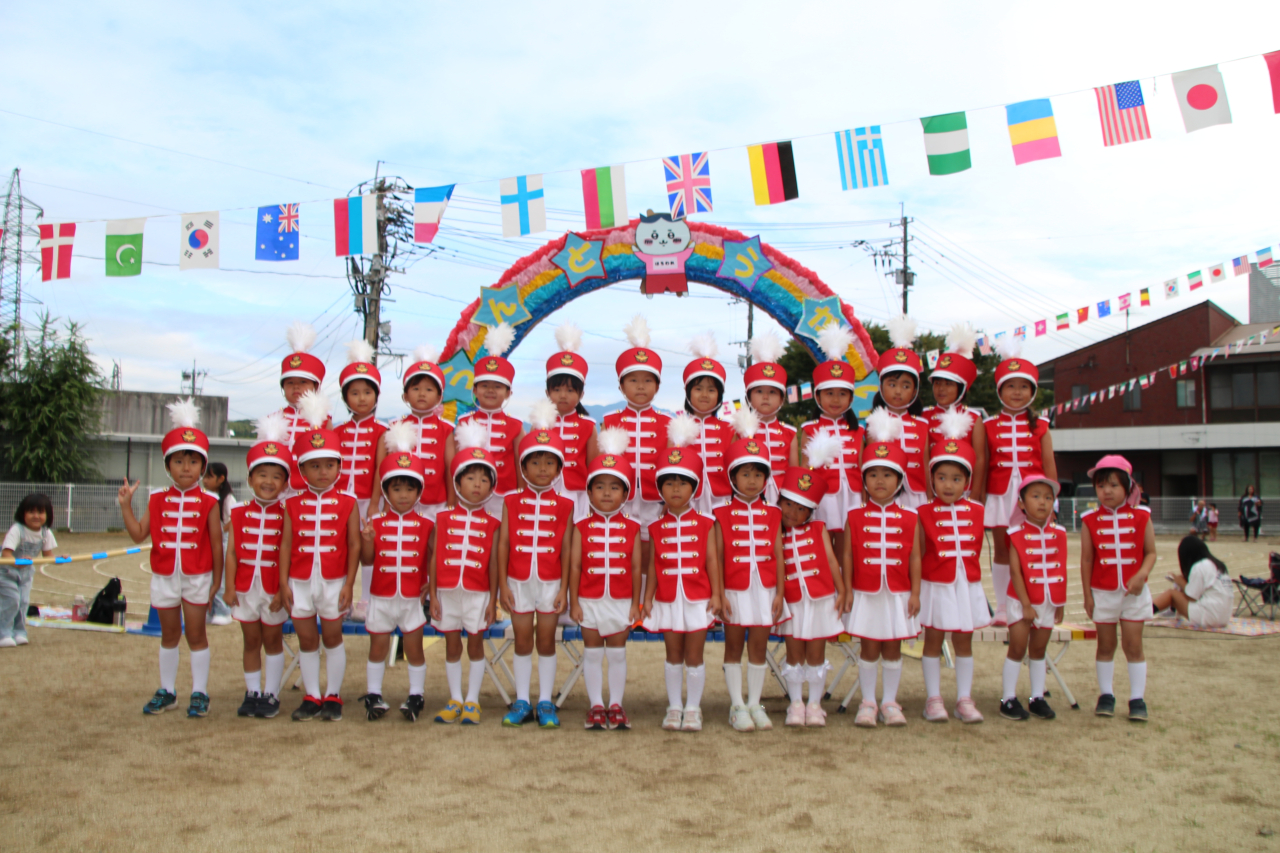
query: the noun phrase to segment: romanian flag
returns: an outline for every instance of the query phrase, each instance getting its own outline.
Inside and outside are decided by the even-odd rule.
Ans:
[[[1150,307],[1150,299],[1149,288],[1144,288],[1140,290],[1140,305],[1143,307]]]
[[[1069,313],[1063,313],[1056,316],[1057,325],[1056,326],[1057,330],[1066,330],[1070,328]]]
[[[628,222],[624,166],[618,165],[581,170],[586,226],[590,230],[614,227]]]
[[[1054,116],[1049,99],[1037,99],[1006,106],[1008,126],[1016,165],[1038,160],[1061,157],[1061,153]]]
[[[1086,322],[1089,316],[1089,310],[1088,306],[1077,308],[1077,322],[1078,324]]]
[[[792,147],[790,140],[747,147],[755,201],[755,205],[771,205],[798,198],[798,193]]]

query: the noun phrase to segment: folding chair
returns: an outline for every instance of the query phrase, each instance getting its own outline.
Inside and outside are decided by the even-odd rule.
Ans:
[[[1275,579],[1251,578],[1241,576],[1237,579],[1233,579],[1233,583],[1240,595],[1240,599],[1234,611],[1235,616],[1246,616],[1275,620],[1277,605],[1280,601],[1280,582]]]

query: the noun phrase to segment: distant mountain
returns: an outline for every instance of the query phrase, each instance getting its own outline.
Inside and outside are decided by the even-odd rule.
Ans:
[[[626,403],[624,399],[619,401],[607,404],[593,405],[586,405],[585,407],[592,418],[598,422],[602,420],[604,415],[610,413],[617,411],[624,407]]]

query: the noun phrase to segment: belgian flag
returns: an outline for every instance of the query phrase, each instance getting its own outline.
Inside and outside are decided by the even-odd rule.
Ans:
[[[771,205],[798,198],[796,175],[791,140],[749,146],[748,151],[756,205]]]

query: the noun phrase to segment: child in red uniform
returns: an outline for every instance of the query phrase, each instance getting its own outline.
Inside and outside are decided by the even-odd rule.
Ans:
[[[412,361],[404,374],[402,400],[410,407],[410,413],[399,420],[412,424],[417,432],[415,455],[422,461],[424,480],[423,489],[416,510],[422,516],[434,521],[438,513],[446,509],[453,502],[453,481],[448,475],[455,452],[454,425],[441,416],[444,379],[443,372],[437,363],[438,353],[434,348],[424,345],[416,348],[412,355]]]
[[[1146,665],[1142,642],[1143,624],[1153,616],[1152,598],[1146,581],[1156,561],[1154,532],[1149,507],[1140,505],[1141,488],[1134,479],[1131,464],[1121,455],[1106,455],[1088,473],[1094,484],[1100,506],[1081,514],[1081,568],[1086,612],[1097,627],[1096,669],[1100,695],[1095,711],[1098,716],[1114,716],[1115,697],[1112,689],[1115,651],[1117,644],[1117,621],[1120,627],[1120,640],[1128,665],[1130,685],[1129,721],[1146,722],[1147,710],[1144,700]]]
[[[565,322],[555,330],[555,337],[560,350],[546,361],[546,395],[555,404],[557,415],[554,426],[564,448],[565,457],[563,471],[556,485],[559,492],[573,501],[575,506],[574,521],[579,521],[590,514],[586,476],[587,468],[598,453],[596,423],[581,403],[588,369],[587,361],[579,353],[582,332],[575,324]]]
[[[1008,591],[1009,647],[1003,670],[1000,716],[1020,722],[1029,716],[1015,697],[1023,657],[1030,651],[1028,662],[1031,684],[1030,713],[1042,719],[1052,719],[1056,716],[1044,697],[1047,666],[1045,656],[1054,625],[1061,622],[1066,598],[1067,533],[1053,521],[1053,505],[1060,488],[1059,484],[1034,471],[1028,471],[1020,486],[1019,511],[1011,521],[1009,532],[1012,580]]]
[[[510,613],[514,635],[513,670],[517,697],[502,725],[519,727],[536,716],[529,699],[535,641],[535,613],[540,697],[535,710],[539,728],[559,728],[557,709],[551,699],[555,684],[557,665],[555,635],[559,614],[567,609],[573,502],[555,492],[553,485],[562,472],[565,451],[554,429],[556,414],[554,403],[545,398],[534,403],[529,416],[533,428],[519,445],[519,463],[525,487],[505,499],[498,544],[499,596],[504,608]]]
[[[701,460],[690,445],[699,433],[698,425],[685,413],[670,421],[667,446],[663,451],[656,466],[655,476],[667,513],[650,524],[651,552],[647,569],[645,630],[663,633],[666,654],[665,677],[669,704],[662,726],[668,730],[698,731],[702,729],[701,699],[705,686],[704,647],[709,626],[722,609],[722,577],[711,534],[715,521],[694,511],[691,504],[702,479]],[[687,680],[687,701],[681,702],[682,674]]]
[[[798,463],[792,455],[795,442],[796,428],[778,420],[777,414],[785,402],[787,373],[778,360],[783,352],[782,343],[774,333],[766,332],[753,337],[749,343],[753,361],[744,374],[747,405],[759,417],[759,426],[753,438],[762,442],[770,462],[772,476],[766,486],[765,499],[776,505],[780,488],[789,466]]]
[[[341,685],[345,674],[346,660],[341,621],[352,600],[354,583],[360,556],[360,527],[355,499],[340,492],[336,486],[341,466],[340,438],[323,424],[328,423],[329,398],[309,391],[299,400],[298,407],[311,429],[296,438],[297,461],[308,489],[287,499],[280,558],[281,585],[276,597],[289,609],[299,643],[298,659],[306,693],[302,704],[292,715],[295,722],[319,718],[335,722],[342,719]],[[320,693],[320,642],[322,634],[326,651],[327,693]]]
[[[643,316],[637,314],[623,330],[632,346],[618,357],[615,365],[620,387],[628,403],[623,410],[606,415],[603,420],[604,428],[622,428],[628,433],[629,443],[626,453],[634,476],[624,513],[640,525],[642,564],[647,567],[649,563],[649,525],[663,513],[664,508],[655,477],[660,455],[665,446],[670,418],[651,407],[651,402],[660,387],[662,363],[657,352],[649,348],[650,336],[647,322]]]
[[[972,420],[963,412],[948,410],[940,420],[941,440],[933,445],[929,460],[933,500],[917,509],[923,537],[920,623],[924,630],[924,647],[921,660],[927,698],[923,716],[931,722],[945,722],[949,719],[941,695],[941,653],[946,634],[950,632],[955,651],[956,695],[955,717],[970,725],[984,720],[971,699],[973,677],[972,632],[988,625],[991,617],[981,582],[980,558],[984,533],[982,504],[965,498],[975,467],[974,450],[965,438],[972,426]]]
[[[439,723],[479,724],[481,710],[478,701],[486,667],[484,632],[496,619],[498,565],[496,543],[501,523],[483,509],[497,479],[497,465],[484,447],[489,441],[482,425],[473,423],[462,426],[454,433],[458,447],[449,471],[458,505],[436,514],[437,542],[431,567],[429,595],[433,627],[446,636],[446,675],[451,699],[434,719]],[[462,630],[466,630],[470,672],[465,702],[462,693]]]
[[[161,686],[143,709],[146,714],[159,714],[176,704],[175,682],[179,660],[178,644],[185,630],[190,656],[193,689],[186,715],[200,718],[208,714],[209,700],[207,689],[210,655],[205,628],[206,612],[213,589],[221,584],[223,568],[221,520],[216,508],[219,500],[201,490],[201,478],[208,461],[208,438],[196,427],[200,413],[192,399],[167,405],[173,427],[161,440],[165,467],[174,485],[150,494],[147,514],[140,520],[135,517],[130,503],[140,483],[129,484],[127,478],[118,493],[125,529],[136,544],[152,536],[151,569],[151,606],[157,610],[162,632],[159,660]]]
[[[752,437],[740,438],[728,447],[728,476],[736,496],[714,508],[716,556],[723,574],[724,673],[730,700],[730,725],[738,731],[770,730],[773,726],[760,700],[767,669],[766,660],[770,628],[790,618],[784,599],[785,576],[780,534],[780,511],[762,498],[766,483],[771,479],[771,469],[763,445]],[[747,407],[734,413],[733,428],[738,436],[753,436],[758,428],[758,417]],[[744,704],[742,692],[743,672],[741,660],[745,644],[748,654],[747,676],[748,696]]]
[[[1020,342],[1005,336],[996,345],[1004,360],[997,366],[994,377],[1002,412],[983,420],[989,459],[986,488],[985,525],[993,534],[992,577],[996,602],[994,625],[1007,624],[1006,600],[1010,576],[1007,535],[1009,520],[1015,510],[1019,483],[1027,471],[1036,470],[1056,481],[1057,473],[1048,421],[1037,417],[1031,407],[1036,395],[1039,377],[1037,367],[1028,360],[1020,358]]]
[[[381,439],[387,428],[376,420],[376,408],[380,392],[380,373],[373,363],[374,349],[366,341],[361,340],[348,343],[348,363],[340,375],[341,394],[352,418],[334,430],[340,439],[342,457],[338,489],[356,499],[361,527],[377,511],[377,505],[371,506],[376,475],[386,451]],[[365,621],[370,595],[370,585],[373,574],[371,565],[361,564],[362,594],[352,613],[353,621]]]
[[[280,411],[286,422],[289,431],[288,444],[293,448],[298,436],[310,428],[297,407],[303,394],[309,391],[318,392],[326,372],[323,362],[309,352],[316,339],[316,331],[311,325],[299,321],[293,323],[287,331],[286,338],[291,351],[282,360],[280,385],[287,404]],[[296,465],[297,450],[293,454],[295,460],[286,497],[305,489],[306,485]]]
[[[982,426],[982,415],[964,405],[964,399],[977,378],[977,369],[971,358],[976,344],[977,334],[968,322],[954,323],[947,335],[947,351],[942,354],[930,376],[931,387],[935,403],[921,413],[929,425],[928,443],[931,448],[943,438],[940,428],[941,417],[948,411],[960,412],[969,419],[968,429],[963,437],[972,446],[974,454],[973,471],[970,481],[969,498],[981,504],[985,501],[987,450],[985,430]]]
[[[922,417],[923,405],[919,397],[920,379],[922,368],[919,357],[912,349],[916,335],[917,322],[905,315],[888,320],[887,326],[893,346],[882,354],[878,360],[879,390],[872,402],[872,410],[883,409],[901,422],[899,445],[906,461],[906,480],[897,501],[908,509],[918,508],[929,500],[927,480],[928,460],[927,431],[929,423]]]
[[[626,432],[617,428],[603,430],[599,437],[600,454],[591,462],[585,477],[592,512],[575,524],[570,559],[570,614],[581,627],[585,649],[583,675],[590,701],[585,726],[589,730],[630,729],[629,720],[622,706],[626,677],[626,643],[630,630],[642,617],[639,525],[621,512],[633,477],[625,456],[628,440]],[[603,660],[609,660],[609,704],[606,711],[603,696]]]
[[[853,606],[846,619],[847,631],[861,640],[859,675],[863,698],[854,721],[857,726],[875,728],[878,718],[890,726],[902,726],[907,723],[896,697],[902,671],[901,642],[919,635],[921,560],[923,540],[916,512],[901,506],[895,499],[905,483],[907,461],[900,444],[902,421],[883,409],[870,413],[867,426],[871,439],[864,451],[862,469],[867,504],[849,513],[846,542],[842,556],[843,571],[853,594]],[[884,685],[879,708],[874,698],[877,659],[884,657]]]
[[[279,559],[285,512],[282,495],[287,488],[293,458],[287,443],[288,425],[278,411],[258,421],[257,440],[247,454],[248,482],[255,499],[232,508],[228,542],[225,600],[232,609],[233,618],[241,624],[244,643],[245,700],[238,712],[238,716],[272,718],[278,714],[280,685],[284,666],[282,627],[289,614],[276,597],[280,585]],[[262,653],[265,649],[265,667]]]
[[[371,642],[367,666],[367,693],[361,697],[369,721],[380,719],[390,707],[381,696],[391,633],[399,629],[408,666],[409,695],[399,709],[409,722],[414,722],[423,711],[426,668],[423,646],[423,628],[427,621],[423,606],[428,590],[428,568],[435,545],[434,523],[415,512],[423,486],[422,462],[414,454],[417,430],[413,424],[401,422],[386,430],[378,475],[387,510],[370,518],[362,529],[361,562],[370,568],[373,576],[366,623]]]
[[[715,358],[718,354],[718,346],[713,335],[706,333],[695,338],[688,346],[694,358],[686,367],[683,374],[685,393],[684,409],[698,424],[700,432],[694,442],[702,462],[702,481],[693,505],[695,510],[706,516],[732,494],[726,467],[726,455],[729,444],[735,439],[731,425],[717,416],[723,399],[726,375],[724,367]]]
[[[505,497],[518,491],[523,485],[516,457],[516,449],[524,436],[523,423],[502,410],[510,396],[514,379],[514,367],[501,355],[508,350],[514,341],[515,332],[508,324],[502,323],[487,330],[484,345],[487,354],[475,360],[473,389],[477,410],[459,418],[459,425],[471,422],[479,423],[486,429],[488,436],[487,450],[492,456],[497,467],[497,484],[485,507],[486,511],[500,519]]]

